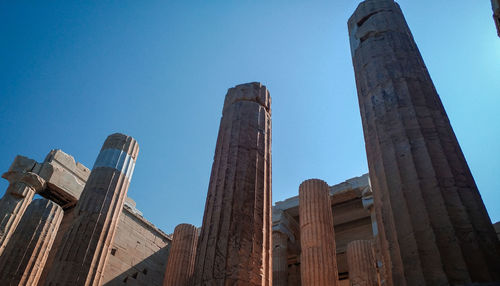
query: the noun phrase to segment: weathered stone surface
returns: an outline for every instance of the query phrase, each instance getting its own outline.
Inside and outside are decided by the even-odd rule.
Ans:
[[[384,261],[391,285],[459,285],[472,282],[491,282],[500,280],[500,256],[499,243],[475,183],[453,131],[445,111],[399,6],[391,0],[369,0],[361,3],[348,22],[351,47],[371,181]]]
[[[280,231],[272,231],[272,240],[273,246],[272,250],[273,276],[273,286],[287,286],[288,270],[288,257],[287,253],[288,243],[288,235]]]
[[[198,230],[194,225],[186,224],[181,224],[176,227],[174,231],[172,244],[167,264],[163,286],[189,286],[191,281],[194,270],[195,259],[198,236]]]
[[[500,0],[491,0],[492,3],[493,13],[494,11],[493,16],[496,26],[498,35],[500,38]]]
[[[140,286],[161,286],[163,283],[165,270],[171,242],[171,238],[140,215],[137,209],[130,207],[135,204],[132,200],[128,199],[120,216],[115,236],[112,243],[110,254],[104,269],[104,276],[102,282],[105,286],[133,285]]]
[[[41,191],[40,195],[55,201],[66,209],[67,208],[75,205],[81,194],[90,174],[90,170],[81,164],[75,161],[73,157],[60,150],[52,150],[46,157],[43,163],[40,165],[38,173],[47,183],[47,188]]]
[[[271,239],[271,123],[270,96],[267,88],[259,83],[248,83],[231,88],[226,95],[216,148],[197,253],[193,285],[272,285]]]
[[[117,224],[124,202],[139,149],[136,141],[131,137],[119,133],[108,136],[104,143],[76,207],[77,211],[76,216],[68,232],[64,237],[53,264],[48,275],[46,285],[100,285],[103,277],[103,269],[106,264],[112,240],[115,234]]]
[[[372,225],[373,239],[372,245],[374,258],[375,260],[377,274],[379,279],[382,286],[386,285],[387,276],[385,270],[385,266],[383,263],[383,257],[382,257],[380,236],[378,232],[378,227],[376,219],[376,214],[374,205],[373,194],[371,188],[366,188],[363,192],[363,197],[362,199],[363,207],[369,211]]]
[[[299,188],[299,202],[300,222],[301,260],[300,269],[301,273],[302,285],[338,285],[338,276],[334,228],[333,217],[329,199],[329,188],[326,182],[318,179],[311,179],[303,182]]]
[[[57,231],[55,239],[53,243],[41,275],[40,277],[38,286],[42,286],[45,285],[46,280],[55,259],[58,250],[63,240],[64,236],[70,228],[75,218],[76,207],[75,207],[64,210],[64,214],[61,222]]]
[[[1,176],[9,181],[9,186],[4,195],[0,200],[0,254],[1,256],[11,236],[14,232],[21,218],[37,191],[45,187],[45,181],[36,174],[31,172],[36,165],[36,161],[30,159],[23,156],[17,156],[8,171]]]
[[[372,246],[372,242],[368,240],[358,240],[350,242],[347,246],[347,251],[346,251],[349,270],[349,279],[352,286],[377,286],[378,284],[377,274],[375,261]]]
[[[28,207],[4,252],[0,257],[0,280],[2,285],[25,285],[29,286],[37,284],[56,235],[59,225],[63,216],[63,209],[55,203],[44,199],[36,199]]]

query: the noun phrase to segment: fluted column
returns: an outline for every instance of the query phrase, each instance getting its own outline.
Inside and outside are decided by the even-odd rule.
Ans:
[[[247,83],[229,89],[226,96],[218,136],[201,232],[199,240],[194,277],[194,285],[272,285],[271,240],[272,236],[271,229],[271,121],[270,96],[266,87],[259,83]]]
[[[273,245],[272,249],[273,277],[273,286],[287,286],[288,270],[288,263],[287,259],[288,257],[287,253],[288,243],[288,235],[280,231],[272,231],[272,241]]]
[[[300,268],[302,285],[313,286],[334,285],[338,285],[338,271],[336,259],[336,251],[332,209],[330,203],[329,192],[329,188],[326,182],[318,179],[311,179],[303,182],[299,188],[299,212],[300,228],[301,250],[301,261]]]
[[[0,281],[5,285],[37,285],[39,279],[58,230],[63,214],[62,208],[55,203],[45,199],[36,199],[28,207],[10,241],[7,245],[4,252],[0,258]]]
[[[186,224],[180,224],[174,229],[173,239],[167,263],[163,286],[189,286],[191,281],[194,270],[195,257],[198,238],[198,233],[197,229],[194,225]]]
[[[349,274],[349,279],[352,286],[377,286],[378,284],[377,274],[375,262],[372,245],[372,242],[368,240],[356,240],[348,243],[346,252]]]
[[[492,282],[500,280],[500,246],[475,183],[442,104],[399,6],[393,0],[368,0],[361,3],[349,20],[349,34],[370,175],[385,267],[393,285],[459,285],[475,282]]]
[[[36,163],[35,161],[22,156],[17,156],[15,159],[8,172],[5,173],[1,176],[9,181],[9,186],[4,195],[0,200],[0,254],[1,256],[11,236],[14,232],[18,224],[26,209],[31,202],[36,192],[44,188],[47,182],[31,171]]]
[[[378,280],[380,281],[380,285],[384,286],[386,285],[387,275],[385,269],[385,265],[383,261],[381,250],[382,249],[381,244],[380,235],[378,230],[379,228],[377,224],[375,208],[374,206],[373,193],[370,187],[363,191],[362,196],[362,201],[363,207],[369,211],[371,219],[372,225],[373,239],[372,246],[375,262]]]
[[[108,136],[104,143],[76,207],[76,217],[68,231],[65,235],[56,255],[53,265],[48,274],[46,285],[52,286],[63,285],[99,285],[103,274],[103,269],[110,251],[110,245],[116,230],[116,226],[123,206],[139,149],[137,142],[131,137],[119,133]]]

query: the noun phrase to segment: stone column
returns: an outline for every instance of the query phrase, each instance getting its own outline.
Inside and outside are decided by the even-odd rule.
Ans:
[[[299,188],[299,211],[301,250],[301,261],[300,268],[302,285],[313,285],[317,286],[328,285],[338,285],[338,272],[336,258],[336,251],[332,209],[330,204],[329,191],[329,187],[326,182],[318,179],[311,179],[303,182]]]
[[[500,280],[500,247],[478,190],[445,111],[399,6],[393,0],[367,0],[360,4],[348,22],[351,48],[370,175],[384,260],[386,270],[394,285],[454,285],[475,282],[491,282]]]
[[[198,233],[197,229],[194,225],[186,224],[181,224],[175,227],[172,244],[168,258],[163,286],[190,286],[190,284],[194,270],[195,257],[198,238]]]
[[[372,245],[374,258],[375,259],[377,275],[379,282],[380,280],[380,285],[385,286],[386,284],[387,276],[385,270],[385,264],[384,266],[381,250],[380,240],[380,236],[378,231],[378,227],[376,218],[376,214],[374,206],[373,193],[370,186],[362,192],[362,201],[363,207],[369,211],[372,223],[373,241]]]
[[[8,171],[1,176],[8,180],[10,184],[4,195],[0,200],[0,254],[1,256],[11,236],[14,232],[20,220],[26,209],[31,202],[36,192],[44,188],[47,182],[33,172],[31,172],[36,165],[36,161],[30,159],[22,156],[17,156]]]
[[[273,286],[287,286],[288,270],[288,263],[287,259],[288,257],[287,253],[288,243],[288,235],[280,231],[273,231],[272,233],[273,253],[272,251],[273,273]]]
[[[79,200],[76,206],[76,216],[70,228],[64,237],[59,248],[54,262],[49,272],[45,285],[53,286],[60,285],[99,285],[103,274],[103,269],[110,251],[110,247],[123,206],[139,149],[137,142],[131,137],[121,134],[114,134],[109,136],[104,143]]]
[[[218,136],[201,232],[198,246],[194,278],[194,285],[272,285],[271,240],[272,236],[271,229],[271,121],[270,96],[266,87],[259,83],[247,83],[229,89],[226,96]]]
[[[374,256],[372,246],[372,242],[368,240],[357,240],[349,243],[346,250],[348,267],[349,271],[349,279],[352,286],[377,286],[378,284],[377,274]]]
[[[9,285],[37,285],[39,279],[51,248],[57,233],[57,231],[63,216],[63,209],[55,203],[45,199],[36,199],[28,207],[18,226],[0,259],[0,281]]]

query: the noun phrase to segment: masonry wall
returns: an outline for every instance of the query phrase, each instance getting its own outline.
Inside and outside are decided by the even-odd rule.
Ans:
[[[103,281],[106,286],[116,285],[161,286],[163,281],[168,255],[168,250],[171,241],[170,237],[165,234],[155,227],[132,209],[127,204],[124,208],[119,221],[116,234],[111,249],[111,254],[105,267],[105,273]]]

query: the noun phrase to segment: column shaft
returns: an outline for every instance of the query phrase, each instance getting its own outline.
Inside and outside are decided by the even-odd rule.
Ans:
[[[57,233],[58,228],[63,216],[63,209],[55,203],[45,199],[37,199],[30,204],[27,209],[18,226],[0,259],[0,281],[6,285],[37,285],[39,279],[51,248]]]
[[[338,285],[338,271],[336,259],[336,251],[332,211],[330,203],[329,192],[329,188],[326,182],[316,179],[311,179],[303,182],[299,188],[299,209],[300,231],[301,253],[301,261],[300,268],[302,285],[312,285],[316,286],[329,285]]]
[[[500,247],[478,190],[451,126],[445,111],[399,6],[391,0],[369,0],[362,2],[349,20],[349,32],[367,155],[382,248],[386,271],[391,278],[393,285],[459,285],[472,282],[491,282],[500,280]]]
[[[176,227],[174,231],[172,244],[168,258],[164,281],[163,286],[190,286],[190,284],[194,270],[195,257],[198,238],[198,232],[195,226],[188,224],[181,224]]]
[[[272,250],[273,276],[273,286],[287,286],[288,284],[287,280],[288,276],[288,250],[287,252],[288,244],[288,235],[280,231],[273,231],[272,236],[272,240],[273,246]]]
[[[349,274],[349,279],[352,286],[377,286],[378,284],[377,274],[375,262],[372,245],[372,242],[368,240],[357,240],[349,243],[346,250]]]
[[[1,256],[10,238],[14,232],[26,209],[31,202],[36,192],[45,187],[46,184],[44,180],[36,174],[31,172],[36,163],[35,161],[22,156],[17,156],[8,171],[1,176],[9,181],[9,186],[4,195],[0,200],[0,254]]]
[[[248,83],[231,88],[226,95],[211,174],[202,227],[198,246],[194,277],[194,285],[272,285],[271,238],[271,123],[270,96],[267,88],[259,83]]]
[[[68,231],[65,235],[56,255],[55,260],[48,274],[46,285],[50,286],[63,285],[99,285],[103,274],[103,269],[110,251],[110,247],[127,192],[138,152],[138,145],[134,138],[121,134],[113,134],[107,138],[101,150],[79,200],[76,206],[76,217]]]

